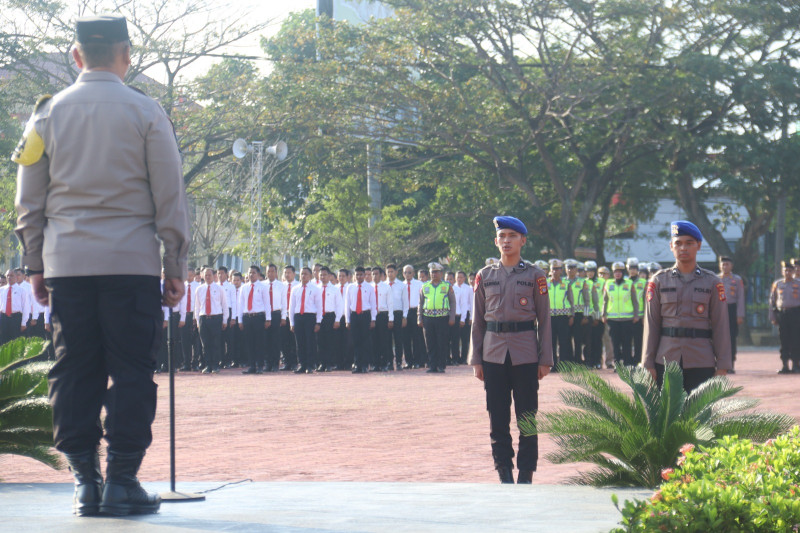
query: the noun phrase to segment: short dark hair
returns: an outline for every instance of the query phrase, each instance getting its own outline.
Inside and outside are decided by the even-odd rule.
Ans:
[[[271,268],[275,268],[277,272],[277,266],[275,264],[271,263],[270,263],[267,268],[269,270]]]
[[[325,272],[328,274],[332,274],[331,270],[326,266],[321,266],[320,270],[321,272]]]
[[[243,277],[241,272],[237,271],[233,271],[231,274],[232,277],[237,278],[235,277],[241,278]]]
[[[385,267],[387,270],[391,268],[392,269],[397,270],[397,265],[394,263],[390,263],[385,266]]]
[[[227,274],[229,271],[227,267],[225,266],[219,266],[218,269],[218,271],[225,272]]]
[[[719,262],[729,262],[733,263],[733,259],[727,256],[722,256],[719,258]]]
[[[348,269],[344,268],[340,268],[338,271],[339,273],[343,273],[347,275],[350,275],[350,271]]]
[[[374,271],[377,270],[381,275],[384,274],[384,270],[383,268],[379,266],[374,266],[376,267],[372,267],[373,272]]]
[[[430,274],[429,270],[426,268],[421,268],[417,271],[420,272],[422,272],[426,274]]]
[[[455,272],[453,271],[447,271],[445,274],[445,276],[447,276],[451,275],[455,276]]]
[[[288,269],[292,271],[292,272],[296,272],[296,270],[294,266],[292,265],[286,265],[284,268],[284,270]]]
[[[364,273],[365,272],[365,268],[362,266],[356,266],[354,270],[356,272],[360,272]]]
[[[261,274],[261,270],[259,266],[257,265],[250,265],[249,268],[254,270],[259,274]]]
[[[456,272],[456,275],[461,274],[466,276],[466,273],[464,271],[460,270]]]
[[[305,267],[302,267],[301,271],[307,271],[311,274],[313,274],[312,269],[307,266],[303,266]]]

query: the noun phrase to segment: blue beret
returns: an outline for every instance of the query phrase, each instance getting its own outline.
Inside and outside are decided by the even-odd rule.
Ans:
[[[697,226],[691,222],[687,221],[673,221],[671,224],[671,232],[670,230],[671,237],[686,236],[692,237],[699,242],[704,241],[701,233]]]
[[[528,233],[525,225],[517,218],[509,216],[496,216],[493,220],[496,230],[506,229],[510,229],[524,235]]]

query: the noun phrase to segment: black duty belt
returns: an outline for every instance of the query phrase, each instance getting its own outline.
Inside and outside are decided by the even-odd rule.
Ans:
[[[487,331],[499,333],[534,331],[536,330],[536,323],[533,321],[525,321],[523,322],[487,322],[486,327]]]
[[[661,333],[663,336],[684,338],[711,338],[711,330],[707,329],[700,329],[681,327],[661,327]]]

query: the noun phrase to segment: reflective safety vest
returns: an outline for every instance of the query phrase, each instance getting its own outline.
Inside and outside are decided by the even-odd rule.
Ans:
[[[635,289],[637,298],[638,298],[639,314],[642,315],[644,314],[645,304],[645,294],[646,290],[647,282],[642,276],[638,276],[636,280],[632,282]]]
[[[573,314],[573,310],[568,299],[568,284],[563,278],[558,284],[554,283],[553,280],[548,280],[548,289],[550,301],[550,312],[551,316],[570,316]]]
[[[632,320],[634,317],[633,301],[631,297],[631,291],[633,287],[633,282],[626,278],[620,283],[616,283],[616,280],[607,280],[604,290],[609,299],[605,310],[605,314],[608,319],[625,320]]]
[[[599,286],[596,280],[585,278],[584,281],[587,286],[590,300],[587,304],[589,306],[592,313],[596,314],[599,310],[595,305],[594,291],[599,290]]]
[[[586,283],[584,278],[577,277],[573,280],[568,282],[573,293],[573,301],[575,309],[575,312],[583,313],[587,303],[584,298],[583,289]]]
[[[434,317],[441,316],[448,316],[450,307],[448,295],[450,288],[450,283],[445,281],[440,282],[438,286],[434,286],[430,280],[422,285],[422,292],[425,298],[424,300],[423,311],[424,316]]]

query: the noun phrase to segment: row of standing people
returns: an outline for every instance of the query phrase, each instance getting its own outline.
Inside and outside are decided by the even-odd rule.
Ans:
[[[444,371],[445,366],[466,363],[472,313],[472,287],[465,272],[444,272],[439,263],[431,263],[427,269],[405,265],[401,272],[394,263],[379,267],[332,270],[320,264],[297,271],[291,264],[283,268],[283,279],[278,279],[278,267],[271,263],[264,274],[258,265],[251,266],[245,274],[224,268],[189,269],[184,298],[173,308],[163,308],[165,329],[171,319],[175,338],[175,365],[184,371],[216,372],[222,367],[240,367],[247,375],[281,370],[302,373],[336,370],[350,370],[354,372],[385,371],[427,367],[430,372]],[[165,334],[157,369],[164,370],[167,364],[167,342]],[[448,288],[443,299],[428,291],[434,286]],[[448,323],[442,327],[436,319],[445,311]]]
[[[8,269],[4,275],[0,274],[0,345],[20,337],[40,337],[50,341],[52,332],[49,306],[39,304],[33,296],[31,286],[22,269]],[[52,345],[48,345],[47,351],[50,358],[54,358]]]

